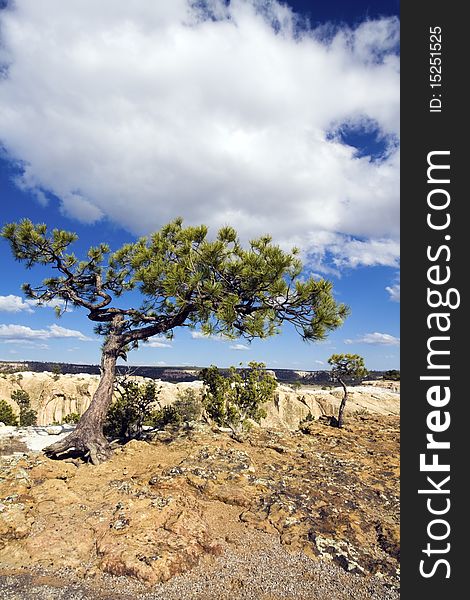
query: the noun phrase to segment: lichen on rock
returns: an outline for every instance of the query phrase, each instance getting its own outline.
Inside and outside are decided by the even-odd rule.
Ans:
[[[311,421],[306,433],[254,428],[241,444],[226,434],[207,431],[177,432],[163,440],[133,441],[117,450],[109,461],[98,466],[75,462],[54,461],[36,453],[1,457],[3,473],[0,483],[0,565],[14,567],[70,568],[83,577],[105,573],[135,578],[150,585],[191,569],[199,562],[243,544],[248,531],[257,531],[277,539],[289,551],[302,553],[317,560],[331,561],[349,572],[370,575],[378,574],[396,584],[399,564],[398,444],[399,440],[399,418],[390,416],[367,415],[349,418],[343,429],[332,428],[321,420]]]

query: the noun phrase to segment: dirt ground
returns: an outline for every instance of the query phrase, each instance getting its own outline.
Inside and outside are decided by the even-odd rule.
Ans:
[[[293,599],[398,599],[399,565],[399,417],[364,415],[349,419],[342,431],[322,421],[313,421],[304,433],[259,429],[253,430],[242,443],[210,430],[165,431],[150,442],[134,441],[117,450],[111,460],[96,467],[76,461],[52,461],[41,455],[12,453],[12,449],[0,449],[2,472],[0,483],[0,589],[5,599],[108,598],[141,598],[150,600],[162,598],[231,598],[268,600]]]

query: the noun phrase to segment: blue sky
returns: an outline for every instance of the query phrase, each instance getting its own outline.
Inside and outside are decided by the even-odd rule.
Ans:
[[[132,3],[104,0],[100,3],[44,0],[40,8],[31,0],[17,0],[16,7],[0,14],[0,59],[5,75],[0,84],[0,195],[2,224],[24,218],[77,232],[76,254],[103,240],[115,248],[155,229],[179,214],[189,223],[208,223],[212,230],[227,222],[236,227],[244,241],[268,232],[284,247],[300,246],[307,273],[320,274],[333,280],[336,298],[352,307],[345,325],[320,344],[304,344],[288,326],[279,336],[263,341],[204,339],[187,331],[177,331],[173,341],[154,340],[129,355],[129,363],[152,365],[227,365],[259,359],[272,367],[312,370],[325,368],[332,352],[358,352],[372,369],[399,368],[399,267],[398,128],[399,118],[397,2],[291,2],[287,5],[241,0],[228,5],[218,0],[209,3],[213,14],[188,8],[185,0],[177,0],[166,7],[153,7],[143,0]],[[56,320],[52,308],[32,306],[22,298],[22,282],[38,283],[48,272],[40,267],[28,272],[12,258],[6,242],[0,242],[0,356],[1,360],[39,360],[98,363],[101,344],[83,310],[75,309]],[[308,18],[310,25],[296,23],[295,12]]]

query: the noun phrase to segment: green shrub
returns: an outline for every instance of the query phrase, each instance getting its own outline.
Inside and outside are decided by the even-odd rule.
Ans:
[[[263,405],[269,400],[273,398],[277,383],[275,377],[267,372],[264,363],[250,362],[248,368],[244,368],[237,371],[234,367],[230,368],[228,376],[222,375],[218,368],[213,366],[202,370],[199,375],[204,384],[203,397],[203,405],[207,416],[220,426],[230,427],[235,434],[239,433],[246,425],[249,418],[257,422],[267,415]]]
[[[1,399],[0,402],[0,422],[2,422],[8,426],[18,426],[18,420],[12,408],[5,400]]]
[[[37,425],[37,412],[30,408],[20,408],[20,426],[24,427]]]
[[[11,395],[11,399],[15,401],[17,405],[21,408],[21,407],[28,408],[30,405],[30,397],[28,393],[26,391],[22,390],[14,390]]]
[[[11,395],[12,400],[16,402],[20,409],[19,422],[20,426],[24,427],[28,426],[37,425],[37,413],[30,406],[30,396],[26,391],[22,390],[14,390]]]
[[[176,401],[172,404],[162,408],[153,412],[145,423],[154,427],[160,429],[170,424],[177,426],[190,422],[197,421],[201,419],[203,412],[203,407],[202,402],[195,390],[191,389],[187,389],[179,392]]]
[[[107,417],[104,428],[105,435],[114,439],[117,438],[125,440],[133,438],[137,438],[141,436],[143,426],[149,419],[154,411],[153,406],[156,402],[160,391],[153,382],[142,384],[129,380],[125,380],[116,382],[115,390],[117,398],[112,404],[108,411]]]
[[[145,424],[158,429],[162,429],[169,424],[174,425],[180,425],[182,421],[177,411],[173,405],[168,405],[156,410],[150,415]]]
[[[192,389],[188,388],[178,393],[177,398],[173,405],[172,405],[182,422],[186,422],[197,421],[201,419],[203,412],[203,406],[199,393]]]
[[[78,423],[80,419],[80,415],[77,413],[69,413],[64,417],[62,422],[66,424],[76,424]]]
[[[398,370],[389,370],[385,372],[384,377],[385,379],[390,380],[396,381],[400,381],[400,371]]]

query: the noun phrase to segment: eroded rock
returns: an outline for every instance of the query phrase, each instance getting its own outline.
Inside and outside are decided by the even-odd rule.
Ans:
[[[397,578],[399,553],[398,455],[399,421],[397,417],[363,416],[350,418],[343,429],[332,428],[321,421],[312,421],[308,433],[255,429],[242,444],[221,433],[201,432],[175,433],[171,440],[147,442],[134,441],[115,452],[111,460],[98,466],[55,461],[36,455],[2,458],[3,475],[0,481],[0,532],[3,542],[0,552],[0,564],[8,566],[68,567],[83,575],[107,573],[134,577],[149,584],[165,580],[194,566],[203,558],[222,552],[229,545],[243,545],[244,533],[248,528],[276,536],[287,549],[332,562],[351,572],[366,574],[378,573],[393,580]]]
[[[3,374],[0,378],[0,397],[10,403],[15,412],[19,414],[19,408],[11,398],[11,394],[16,390],[22,390],[30,394],[31,408],[37,412],[38,425],[61,424],[67,414],[75,413],[82,414],[88,407],[99,382],[99,375],[71,374],[59,375],[46,372],[24,372],[16,374]],[[290,385],[278,384],[274,400],[267,405],[267,416],[261,423],[263,427],[290,429],[297,429],[300,421],[309,415],[316,418],[326,415],[337,414],[342,395],[340,387],[323,390],[316,387],[305,386],[295,391]],[[351,388],[346,415],[364,412],[386,415],[399,415],[399,382],[364,382],[368,384]],[[174,402],[180,392],[191,389],[197,392],[203,387],[200,381],[173,383],[156,380],[157,386],[160,390],[158,398],[160,404],[164,406]],[[134,378],[141,382],[150,380],[140,377]],[[0,432],[5,434],[3,426]]]

